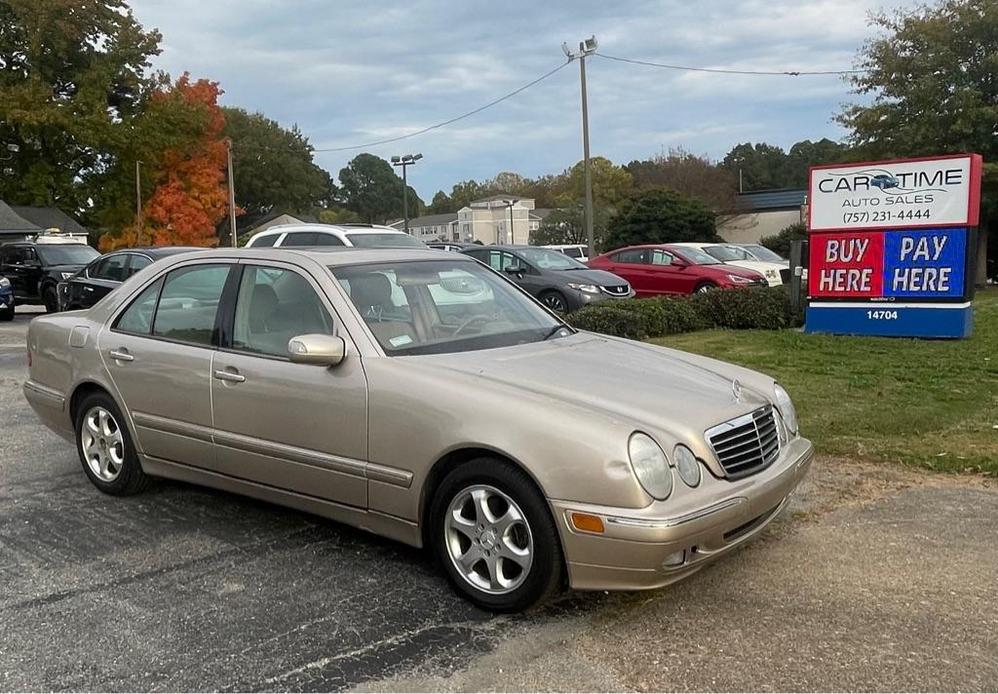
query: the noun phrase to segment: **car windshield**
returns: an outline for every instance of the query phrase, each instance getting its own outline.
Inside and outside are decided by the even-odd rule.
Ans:
[[[785,259],[775,252],[764,246],[756,244],[751,244],[744,247],[756,258],[763,261],[776,262],[785,262]]]
[[[746,260],[752,259],[746,251],[734,247],[722,245],[706,246],[703,250],[715,258],[723,262]]]
[[[589,269],[585,265],[559,251],[541,248],[521,248],[516,250],[521,256],[531,264],[541,269],[550,270],[566,270]]]
[[[453,353],[523,344],[571,334],[571,330],[497,274],[477,262],[456,259],[452,260],[415,261],[330,268],[379,343],[389,356]]]
[[[91,247],[83,244],[54,244],[52,245],[36,245],[36,252],[46,265],[85,265],[101,254]]]
[[[351,244],[356,247],[377,248],[425,248],[426,246],[423,242],[405,233],[395,233],[387,232],[385,233],[349,233],[346,235]]]
[[[669,248],[668,250],[675,253],[689,262],[696,265],[707,265],[720,264],[720,261],[709,254],[697,248],[685,247],[679,248]]]

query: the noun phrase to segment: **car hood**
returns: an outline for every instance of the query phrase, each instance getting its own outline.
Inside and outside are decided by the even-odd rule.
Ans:
[[[46,268],[49,273],[68,272],[76,272],[86,267],[87,263],[81,264],[68,264],[50,265]]]
[[[617,286],[627,284],[627,281],[617,275],[603,270],[593,269],[579,269],[575,270],[562,270],[556,271],[558,276],[568,282],[584,284],[594,284],[600,286]]]
[[[788,267],[783,265],[766,261],[735,260],[737,261],[726,261],[728,265],[754,270],[764,274],[767,271],[775,271],[777,272]]]
[[[444,368],[515,389],[604,413],[608,417],[628,422],[633,426],[667,431],[677,436],[702,436],[704,430],[770,402],[762,389],[772,390],[772,379],[744,369],[649,345],[587,333],[580,333],[570,337],[500,349],[434,356]],[[736,374],[742,387],[739,399],[735,397],[732,373]]]

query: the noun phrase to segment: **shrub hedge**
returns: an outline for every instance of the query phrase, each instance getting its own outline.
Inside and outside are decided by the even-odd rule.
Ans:
[[[567,316],[568,322],[577,328],[632,339],[640,339],[713,328],[746,329],[778,329],[791,327],[796,323],[791,313],[787,286],[778,286],[714,291],[687,297],[662,297],[608,301],[586,307]]]

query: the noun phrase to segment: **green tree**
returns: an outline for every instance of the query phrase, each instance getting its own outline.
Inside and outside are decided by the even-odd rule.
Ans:
[[[320,222],[327,224],[338,224],[359,223],[363,221],[356,212],[339,206],[331,206],[319,211],[318,216]]]
[[[809,167],[817,165],[842,162],[848,160],[852,155],[847,145],[824,138],[815,142],[808,140],[803,140],[792,145],[787,154],[782,187],[793,188],[806,188],[808,184],[808,175]]]
[[[633,190],[634,181],[631,175],[624,167],[616,165],[605,157],[597,156],[590,159],[590,171],[593,201],[594,207],[613,207]],[[566,173],[567,183],[567,190],[561,194],[556,201],[558,207],[565,207],[575,202],[584,200],[585,192],[584,162],[579,161]]]
[[[805,240],[807,237],[807,229],[804,222],[797,222],[787,226],[780,230],[777,234],[765,237],[760,240],[761,244],[785,258],[789,258],[792,240]]]
[[[719,240],[716,232],[715,213],[703,203],[668,189],[646,189],[634,193],[622,201],[617,212],[610,220],[604,251],[635,244]]]
[[[452,188],[450,196],[451,202],[451,212],[455,212],[462,208],[467,206],[473,201],[485,197],[490,194],[488,190],[484,185],[473,180],[468,180],[455,184]]]
[[[731,172],[735,179],[740,181],[741,189],[747,191],[787,187],[785,172],[787,164],[787,156],[782,148],[765,143],[741,143],[732,148],[725,156],[720,166]]]
[[[582,206],[575,205],[568,208],[554,210],[547,215],[537,230],[531,234],[530,243],[534,245],[567,244],[583,244],[587,243]],[[594,240],[597,248],[602,247],[607,232],[608,214],[604,208],[594,208]]]
[[[340,190],[347,208],[357,213],[365,223],[383,223],[402,216],[402,182],[387,161],[369,153],[364,153],[356,156],[339,172]],[[408,189],[409,213],[410,217],[418,216],[425,205],[410,185]]]
[[[4,165],[14,169],[14,174],[0,177],[0,198],[10,203],[57,205],[72,213],[85,213],[96,186],[94,180],[110,165],[114,152],[128,136],[130,117],[138,111],[149,88],[147,73],[150,57],[159,53],[159,32],[145,32],[123,0],[5,0],[0,3],[0,143],[19,145],[20,151]]]
[[[426,214],[439,214],[456,212],[452,199],[443,191],[441,190],[434,195],[431,202],[426,209]]]
[[[977,152],[990,162],[998,160],[998,45],[998,5],[992,0],[946,0],[934,6],[875,16],[873,20],[885,34],[863,46],[858,64],[866,71],[852,78],[855,91],[864,97],[864,103],[846,108],[837,119],[851,131],[850,142],[867,158],[929,155],[953,152]],[[998,221],[998,171],[992,163],[986,171],[982,211],[983,233],[979,234],[977,282],[984,283],[989,234],[993,244]]]
[[[234,184],[237,204],[248,214],[266,213],[274,210],[305,211],[329,204],[332,189],[329,174],[313,162],[312,148],[307,139],[296,126],[286,129],[260,113],[250,113],[240,108],[227,107],[223,109],[225,117],[225,133],[232,141]]]

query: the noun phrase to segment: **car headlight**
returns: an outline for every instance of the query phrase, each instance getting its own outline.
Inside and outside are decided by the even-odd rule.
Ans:
[[[698,486],[701,480],[701,472],[699,462],[691,450],[684,445],[680,444],[675,447],[674,452],[674,457],[678,474],[684,483],[689,487],[694,488]]]
[[[9,279],[5,277],[0,277],[0,288],[6,288],[11,286],[11,284]]]
[[[600,293],[600,289],[597,285],[590,284],[568,283],[568,287],[585,293],[596,294]]]
[[[737,284],[749,284],[753,282],[753,280],[742,276],[729,274],[727,276],[730,281]]]
[[[774,391],[776,405],[790,435],[792,436],[798,434],[798,422],[795,408],[787,391],[779,384],[775,384]]]
[[[628,451],[631,466],[639,482],[646,492],[656,499],[661,500],[668,498],[673,488],[673,481],[672,474],[667,457],[658,444],[649,436],[640,432],[636,432],[629,438]]]
[[[70,272],[60,272],[61,279],[65,280],[68,279],[74,275],[76,273]]]

